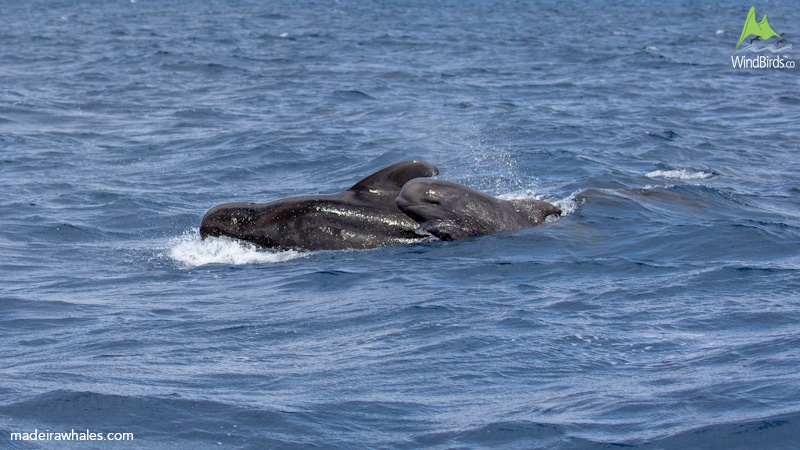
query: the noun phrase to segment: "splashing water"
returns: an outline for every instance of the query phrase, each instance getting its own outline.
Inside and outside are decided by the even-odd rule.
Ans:
[[[254,244],[226,237],[209,237],[205,239],[200,239],[198,229],[193,229],[172,240],[165,254],[170,258],[188,268],[209,264],[229,264],[236,265],[283,262],[303,256],[303,253],[292,250],[284,251],[273,251],[262,249]]]
[[[562,210],[562,217],[573,213],[578,209],[579,205],[578,194],[582,191],[577,191],[564,198],[547,197],[536,193],[532,190],[526,188],[525,190],[517,191],[499,195],[498,198],[504,200],[532,199],[546,201],[558,207]],[[548,221],[556,220],[556,218],[548,219]]]

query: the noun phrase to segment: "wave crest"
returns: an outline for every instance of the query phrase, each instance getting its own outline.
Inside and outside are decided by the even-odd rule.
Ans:
[[[647,173],[646,176],[650,178],[659,178],[678,179],[685,180],[706,179],[712,177],[712,173],[701,171],[689,171],[684,169],[682,170],[658,170]]]

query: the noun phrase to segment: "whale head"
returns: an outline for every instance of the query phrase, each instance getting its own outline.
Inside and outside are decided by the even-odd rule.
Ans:
[[[421,225],[421,229],[444,240],[461,239],[503,231],[511,231],[542,224],[548,215],[560,215],[561,211],[553,205],[542,201],[530,199],[509,201],[498,199],[460,184],[428,178],[418,178],[407,182],[396,199],[398,208]]]
[[[247,240],[253,240],[250,235],[253,229],[253,225],[261,214],[257,203],[226,203],[214,207],[207,211],[201,222],[200,229],[201,238],[224,236]]]

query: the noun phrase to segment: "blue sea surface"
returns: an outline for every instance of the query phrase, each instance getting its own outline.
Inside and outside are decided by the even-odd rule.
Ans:
[[[180,1],[4,1],[0,21],[0,428],[3,449],[148,448],[191,449],[335,448],[703,449],[796,448],[800,435],[800,82],[798,69],[736,69],[731,60],[750,2],[584,2]],[[199,219],[213,205],[231,201],[269,201],[296,195],[339,192],[382,167],[414,157],[435,163],[444,178],[505,198],[535,197],[557,203],[566,214],[540,227],[464,240],[346,251],[274,252],[222,238],[199,240]],[[800,45],[800,12],[795,1],[769,1],[755,7],[790,44]],[[12,434],[36,432],[133,433],[132,442],[13,441]]]

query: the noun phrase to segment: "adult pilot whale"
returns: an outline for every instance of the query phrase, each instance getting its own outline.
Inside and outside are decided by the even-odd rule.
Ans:
[[[279,200],[269,203],[227,203],[213,207],[203,217],[200,228],[200,237],[217,236],[227,236],[251,242],[264,247],[279,249],[310,250],[364,249],[396,244],[417,242],[427,238],[417,232],[419,224],[399,209],[394,201],[407,181],[421,177],[430,177],[438,174],[438,169],[430,163],[414,160],[399,163],[385,168],[363,179],[345,191],[336,194],[295,197]]]
[[[462,185],[442,180],[419,178],[411,180],[405,184],[396,200],[398,208],[421,225],[421,229],[443,240],[463,239],[492,233],[517,230],[538,225],[545,222],[548,216],[560,216],[562,211],[557,207],[547,202],[533,199],[501,200]]]

